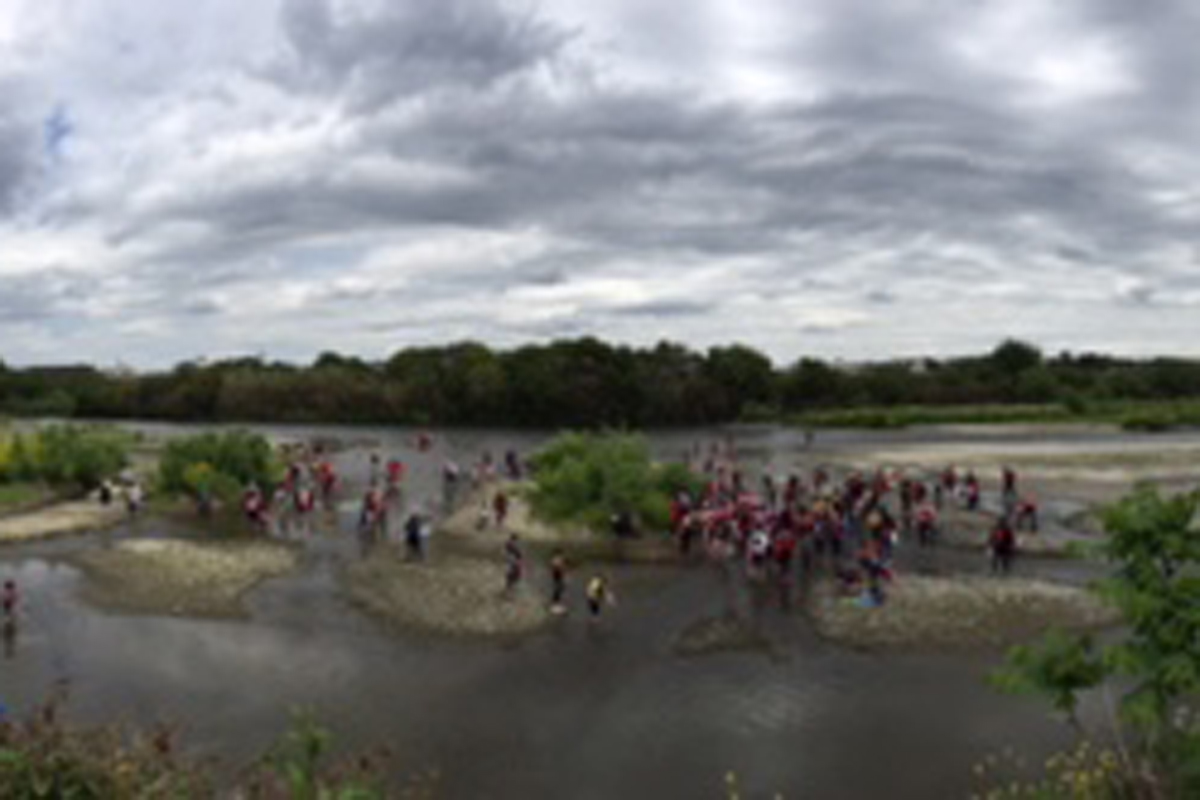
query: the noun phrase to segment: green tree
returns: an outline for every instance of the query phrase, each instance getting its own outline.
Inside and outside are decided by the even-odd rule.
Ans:
[[[1041,365],[1043,356],[1041,350],[1032,344],[1013,339],[1007,339],[995,348],[989,358],[993,366],[1002,374],[1011,380],[1015,380],[1021,373]]]
[[[802,358],[785,373],[781,382],[784,406],[790,410],[799,410],[816,407],[827,407],[852,402],[848,376],[842,371],[820,360],[812,358]]]
[[[738,415],[749,405],[774,406],[777,402],[776,382],[774,370],[770,361],[766,356],[754,349],[743,345],[734,345],[726,347],[714,347],[707,352],[705,371],[716,391],[720,393],[726,409],[726,419]]]
[[[1180,703],[1200,693],[1200,528],[1197,524],[1200,492],[1165,496],[1153,487],[1143,486],[1105,511],[1104,522],[1108,538],[1105,549],[1114,573],[1097,588],[1121,613],[1125,624],[1119,637],[1100,648],[1087,637],[1055,633],[1038,646],[1013,649],[1007,666],[996,675],[999,686],[1012,690],[1029,690],[1050,696],[1056,708],[1073,716],[1079,693],[1115,678],[1121,690],[1123,717],[1138,735],[1136,746],[1139,757],[1152,766],[1179,797],[1200,796],[1200,730],[1193,721],[1175,717]]]

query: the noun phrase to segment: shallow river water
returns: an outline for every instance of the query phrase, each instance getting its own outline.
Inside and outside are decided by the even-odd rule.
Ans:
[[[14,647],[0,661],[0,701],[16,713],[40,699],[56,680],[70,680],[73,717],[90,722],[118,717],[181,720],[191,747],[235,766],[268,746],[286,725],[290,707],[311,705],[348,748],[386,745],[396,751],[399,770],[440,769],[443,796],[457,798],[723,798],[725,772],[736,771],[745,797],[886,798],[964,797],[971,791],[971,764],[1010,745],[1036,758],[1070,739],[1037,700],[999,696],[983,682],[999,654],[879,655],[852,651],[818,640],[800,615],[770,610],[762,622],[773,644],[771,653],[729,653],[692,658],[673,655],[672,642],[687,626],[722,612],[723,598],[714,576],[703,568],[619,567],[614,573],[621,603],[599,628],[588,627],[577,610],[548,632],[515,644],[456,640],[387,631],[339,599],[336,578],[340,565],[357,556],[349,537],[314,537],[300,573],[264,584],[251,595],[249,621],[217,621],[104,614],[75,601],[79,575],[55,557],[78,547],[102,546],[103,537],[95,535],[0,550],[0,577],[14,576],[22,584],[29,616]],[[397,452],[413,465],[409,500],[434,502],[443,457],[466,463],[484,447],[526,449],[541,439],[524,434],[461,434],[439,440],[438,451],[423,458],[406,449],[405,432],[323,428],[319,432],[378,445],[386,456]],[[785,464],[805,463],[801,437],[777,430],[740,432],[744,452]],[[947,553],[925,567],[939,571],[980,569],[983,557]],[[361,480],[368,450],[359,447],[341,454],[341,471]],[[655,446],[668,456],[684,451],[697,435],[685,433],[656,437]],[[1022,568],[1072,579],[1076,568],[1061,562],[1026,562]],[[144,520],[140,534],[172,535],[171,523]],[[309,435],[312,429],[271,429],[276,435]],[[181,430],[150,425],[157,434]]]

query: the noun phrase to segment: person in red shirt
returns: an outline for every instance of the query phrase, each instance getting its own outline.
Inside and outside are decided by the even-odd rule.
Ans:
[[[934,506],[927,502],[919,507],[916,514],[918,541],[921,546],[931,546],[935,543],[937,531],[937,512]]]
[[[973,472],[968,472],[965,480],[966,502],[968,511],[978,511],[980,504],[980,484]]]
[[[364,534],[381,533],[386,532],[386,519],[383,498],[378,489],[372,488],[366,492],[363,498],[359,524],[360,531]]]
[[[386,465],[387,480],[390,489],[396,486],[401,482],[405,471],[405,467],[403,463],[396,459],[390,459]]]
[[[493,510],[495,518],[495,523],[497,527],[503,527],[506,521],[509,505],[508,496],[502,491],[496,493],[493,499]]]
[[[681,534],[683,526],[688,515],[688,510],[681,498],[675,497],[670,504],[670,530],[672,534],[677,536]]]
[[[778,530],[772,543],[772,555],[775,561],[781,608],[786,609],[790,606],[791,598],[791,588],[794,581],[793,563],[798,541],[795,533],[789,527]]]
[[[252,486],[246,490],[243,496],[243,510],[247,518],[255,525],[265,525],[265,501],[261,491],[256,486]]]
[[[1038,514],[1038,505],[1036,497],[1031,494],[1024,497],[1019,504],[1017,510],[1017,527],[1020,528],[1028,527],[1031,533],[1037,533],[1039,529]]]
[[[1011,570],[1011,566],[1016,550],[1016,536],[1007,517],[1001,516],[991,534],[989,542],[992,554],[992,560],[991,564],[993,574],[999,573],[1007,575]]]
[[[951,465],[946,467],[942,474],[941,478],[943,489],[947,492],[953,494],[957,487],[958,483],[958,476],[955,468]]]

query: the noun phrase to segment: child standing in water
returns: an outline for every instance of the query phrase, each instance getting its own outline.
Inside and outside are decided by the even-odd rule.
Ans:
[[[593,622],[597,622],[605,605],[615,606],[615,597],[610,588],[606,577],[598,574],[589,581],[586,593],[590,617]]]

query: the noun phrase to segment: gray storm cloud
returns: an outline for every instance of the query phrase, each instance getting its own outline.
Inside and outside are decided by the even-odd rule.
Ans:
[[[70,2],[21,2],[0,12],[0,37],[26,46],[0,51],[0,75],[21,72],[20,102],[0,103],[0,284],[7,296],[0,328],[25,333],[45,320],[40,340],[9,336],[9,360],[59,357],[160,364],[185,357],[260,349],[292,358],[336,348],[378,356],[401,345],[473,337],[503,345],[582,332],[639,344],[670,336],[700,346],[741,338],[783,361],[805,354],[854,357],[980,349],[1013,334],[1056,347],[1176,352],[1192,347],[1199,330],[1200,159],[1191,149],[1200,118],[1195,86],[1200,22],[1190,4],[1155,0],[1135,14],[1116,1],[935,3],[702,1],[681,25],[669,4],[553,2],[531,8],[487,0],[434,3],[310,0],[163,8],[144,21],[131,0],[107,0],[83,14]],[[42,125],[59,108],[71,116],[71,135],[48,163]]]

